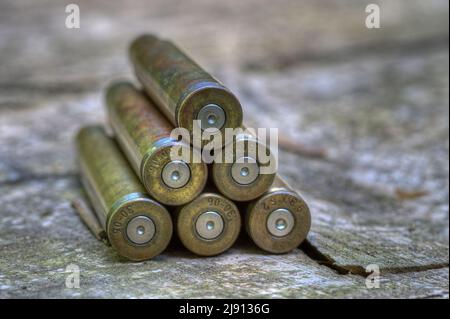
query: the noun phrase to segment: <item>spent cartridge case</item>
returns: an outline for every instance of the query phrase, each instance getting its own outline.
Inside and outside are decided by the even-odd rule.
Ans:
[[[177,127],[185,128],[192,133],[195,120],[199,121],[201,130],[212,129],[217,129],[223,132],[225,128],[234,128],[242,125],[242,108],[237,98],[225,87],[203,69],[171,42],[160,39],[152,35],[142,35],[133,41],[130,47],[130,57],[137,77],[157,105],[170,121]]]
[[[278,176],[277,176],[272,186],[264,195],[250,203],[247,208],[245,216],[245,223],[247,233],[257,246],[268,252],[275,253],[286,253],[298,247],[306,237],[311,227],[311,217],[309,207],[299,194],[294,191]]]
[[[231,247],[238,237],[241,227],[241,217],[238,209],[234,203],[228,199],[214,191],[210,190],[203,193],[191,202],[177,209],[175,213],[176,227],[178,236],[185,247],[192,252],[198,255],[205,256],[210,256],[219,254],[225,251]]]
[[[267,191],[272,184],[276,175],[276,166],[275,159],[267,145],[261,142],[256,136],[251,134],[247,130],[241,133],[236,135],[230,143],[216,153],[215,159],[211,167],[211,179],[219,191],[229,198],[235,201],[249,201],[257,198]],[[262,153],[267,154],[264,157],[264,164],[260,157]],[[274,167],[269,170],[269,166]]]
[[[110,123],[118,141],[135,172],[140,178],[149,194],[154,198],[164,204],[171,205],[181,205],[189,202],[199,195],[204,188],[207,178],[207,165],[201,162],[199,153],[188,145],[170,137],[173,127],[146,96],[130,84],[125,82],[112,84],[107,90],[106,101]],[[190,156],[185,160],[173,158],[171,153],[172,147],[177,147]]]
[[[149,259],[161,253],[168,245],[172,236],[172,223],[171,216],[165,208],[147,195],[144,188],[124,157],[114,140],[107,136],[103,129],[97,126],[81,128],[76,138],[77,153],[82,182],[93,206],[97,217],[104,230],[111,245],[119,255],[135,261],[139,261]]]

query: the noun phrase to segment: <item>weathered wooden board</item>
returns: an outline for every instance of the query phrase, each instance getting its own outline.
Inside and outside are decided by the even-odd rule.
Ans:
[[[64,27],[64,4],[57,1],[3,1],[0,5],[0,279],[0,297],[293,297],[297,298],[356,297],[448,297],[449,108],[448,39],[448,1],[374,1],[382,6],[382,29],[370,31],[364,27],[365,4],[352,1],[230,1],[218,3],[205,0],[169,2],[163,1],[78,1],[81,11],[81,30],[69,30]],[[278,128],[291,142],[289,153],[284,144],[280,153],[280,172],[308,199],[314,216],[308,247],[283,256],[266,255],[251,245],[241,243],[223,256],[205,259],[195,258],[176,245],[155,260],[139,264],[119,261],[111,250],[92,237],[70,207],[70,200],[80,195],[72,142],[76,130],[87,123],[104,122],[102,88],[115,78],[133,78],[125,49],[132,38],[143,31],[154,32],[173,39],[229,86],[241,98],[249,123]],[[381,289],[366,289],[364,267],[375,263],[381,267]],[[66,266],[77,264],[81,271],[81,289],[65,289]],[[307,158],[301,148],[292,150],[297,142],[326,152],[326,157]],[[339,275],[349,269],[357,275]]]
[[[325,67],[271,74],[267,79],[260,80],[260,85],[279,86],[269,93],[263,93],[260,99],[287,106],[282,111],[298,115],[291,121],[284,121],[283,129],[290,132],[293,138],[311,145],[319,145],[329,152],[329,158],[317,161],[281,153],[280,158],[280,171],[290,178],[291,183],[311,197],[310,202],[314,208],[313,229],[310,240],[313,245],[340,265],[364,266],[374,263],[385,269],[433,267],[448,265],[448,51],[444,49],[435,54],[422,54],[356,61]],[[289,80],[307,84],[305,79],[312,79],[309,85],[322,81],[326,82],[328,95],[309,96],[307,92],[293,92],[285,89]],[[267,126],[282,122],[282,113],[267,119]],[[360,81],[345,84],[347,76]],[[295,113],[295,101],[301,101],[296,105],[302,105],[299,112]]]
[[[184,298],[188,297],[197,298],[215,297],[220,298],[246,297],[277,298],[329,298],[362,297],[374,298],[389,297],[445,297],[448,292],[448,269],[432,270],[414,273],[398,274],[381,273],[380,288],[367,289],[365,278],[353,275],[339,275],[328,267],[320,266],[299,250],[286,255],[276,256],[264,254],[254,246],[242,240],[230,251],[218,257],[210,258],[198,258],[187,252],[174,243],[167,252],[151,261],[140,263],[133,263],[120,260],[109,247],[94,239],[70,208],[69,201],[80,193],[79,184],[71,177],[58,177],[44,180],[37,180],[6,187],[0,187],[4,202],[2,208],[2,235],[0,241],[3,256],[0,260],[0,297],[83,297]],[[66,282],[71,274],[71,265],[79,266],[80,273],[80,288],[66,288]],[[23,199],[23,193],[30,197]]]

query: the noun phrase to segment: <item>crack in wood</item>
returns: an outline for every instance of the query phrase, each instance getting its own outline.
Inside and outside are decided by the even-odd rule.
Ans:
[[[319,264],[327,267],[335,271],[341,275],[347,275],[351,274],[366,277],[372,273],[366,271],[365,267],[358,265],[341,265],[337,263],[333,258],[328,255],[323,253],[315,246],[309,241],[305,240],[299,248],[309,257],[315,261]],[[422,265],[406,267],[389,267],[380,269],[383,273],[398,274],[417,272],[440,269],[449,267],[449,262],[445,263],[440,263],[436,264]]]

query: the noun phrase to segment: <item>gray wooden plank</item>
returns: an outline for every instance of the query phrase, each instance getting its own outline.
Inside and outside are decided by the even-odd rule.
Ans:
[[[399,55],[337,63],[331,66],[298,67],[286,72],[275,71],[264,75],[256,74],[244,75],[240,82],[249,114],[254,114],[252,121],[267,127],[276,127],[283,122],[283,129],[294,142],[318,146],[326,150],[329,156],[321,160],[312,159],[285,152],[280,153],[280,172],[286,176],[292,185],[309,197],[313,215],[313,224],[310,242],[339,266],[364,266],[375,262],[385,269],[424,267],[428,265],[448,265],[448,54],[448,49],[442,49],[432,54],[411,52],[409,56]],[[272,111],[274,105],[280,106],[276,111]]]

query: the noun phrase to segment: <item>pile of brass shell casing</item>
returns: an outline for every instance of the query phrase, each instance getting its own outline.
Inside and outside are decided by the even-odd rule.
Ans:
[[[240,102],[228,89],[205,71],[171,42],[149,35],[142,35],[130,44],[129,58],[142,89],[128,82],[115,82],[106,87],[105,104],[110,134],[99,125],[81,128],[76,137],[77,156],[81,180],[91,204],[86,205],[79,201],[74,206],[91,231],[99,238],[110,244],[120,256],[137,261],[149,259],[163,252],[168,245],[174,233],[188,250],[200,256],[213,256],[224,252],[232,246],[241,232],[245,231],[257,246],[270,253],[286,253],[298,247],[308,234],[311,224],[310,210],[304,200],[275,173],[263,173],[265,164],[256,149],[261,149],[274,161],[271,151],[257,136],[244,129],[242,122],[243,115]],[[208,141],[192,142],[196,130],[223,137],[212,147],[214,160],[207,163],[202,151],[208,148]],[[175,128],[184,129],[189,137],[188,143],[173,132]],[[224,133],[226,128],[241,129],[230,141]]]

